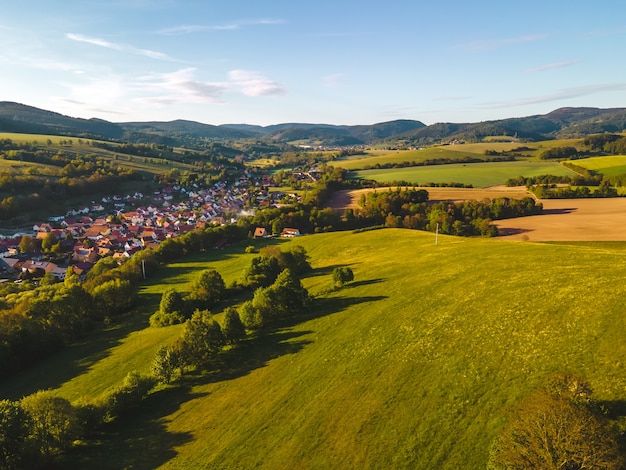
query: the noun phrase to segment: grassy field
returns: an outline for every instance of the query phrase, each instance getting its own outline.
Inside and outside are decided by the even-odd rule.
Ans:
[[[350,170],[361,169],[367,166],[400,163],[407,161],[412,162],[423,162],[427,160],[451,158],[449,159],[458,159],[468,156],[472,158],[484,159],[488,157],[483,154],[467,151],[461,152],[452,150],[450,145],[445,147],[435,147],[427,148],[420,150],[390,151],[369,151],[363,155],[353,155],[346,159],[333,160],[331,164],[337,167],[341,167]]]
[[[626,318],[623,314],[626,268],[624,244],[552,245],[440,236],[436,247],[433,234],[395,228],[354,234],[346,232],[307,236],[285,243],[304,245],[316,270],[303,282],[318,298],[313,312],[292,325],[251,340],[233,356],[225,355],[223,368],[213,374],[190,376],[183,383],[154,392],[133,415],[67,455],[67,464],[76,468],[170,468],[175,469],[218,468],[316,469],[325,468],[408,468],[431,469],[485,468],[489,447],[511,406],[556,372],[574,372],[587,378],[601,401],[612,411],[626,400],[626,342]],[[218,268],[228,283],[237,278],[251,255],[243,255],[243,245],[170,265],[152,285],[141,288],[141,298],[146,307],[133,326],[108,332],[106,338],[72,349],[40,366],[40,376],[33,372],[1,385],[2,396],[14,396],[49,387],[70,398],[93,397],[133,369],[144,371],[158,344],[174,340],[181,327],[154,329],[144,327],[147,316],[156,306],[161,291],[174,284],[183,290],[197,269]],[[350,266],[355,273],[355,282],[342,290],[326,293],[334,266]]]
[[[526,147],[530,150],[524,150],[517,152],[531,160],[538,160],[539,155],[548,148],[563,146],[578,146],[583,139],[569,139],[561,140],[521,143],[487,142],[428,147],[420,150],[368,150],[363,154],[353,155],[333,161],[332,165],[351,170],[362,169],[367,166],[401,163],[406,161],[413,162],[422,162],[435,159],[460,159],[466,157],[476,158],[484,160],[493,157],[484,153],[489,150],[500,152],[508,152],[521,147]]]
[[[372,179],[380,182],[407,181],[415,184],[438,183],[446,183],[453,182],[473,185],[475,187],[486,187],[504,184],[507,179],[523,176],[528,177],[547,174],[558,175],[574,175],[576,174],[555,162],[535,161],[517,161],[513,162],[498,162],[463,164],[436,165],[382,170],[363,170],[351,172],[352,177],[360,179]]]
[[[626,156],[621,155],[619,156],[613,156],[595,157],[571,161],[571,163],[607,176],[614,176],[626,174]]]
[[[95,155],[101,158],[112,162],[119,167],[131,169],[152,175],[159,174],[174,168],[184,171],[197,171],[192,165],[171,161],[164,165],[165,161],[157,158],[149,158],[118,153],[110,150],[93,146],[89,144],[93,139],[80,139],[75,137],[46,135],[5,133],[0,132],[0,139],[9,139],[17,143],[35,143],[51,150],[59,150],[70,154],[83,155]],[[26,172],[32,166],[39,167],[46,166],[32,163],[23,163]],[[6,163],[14,165],[18,162],[0,160],[0,165]],[[0,172],[4,168],[0,166]]]

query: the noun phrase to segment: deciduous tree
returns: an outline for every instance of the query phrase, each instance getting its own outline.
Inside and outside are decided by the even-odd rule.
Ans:
[[[532,393],[514,412],[508,424],[494,443],[491,453],[488,468],[495,470],[524,470],[533,468],[550,470],[565,469],[579,469],[616,470],[622,468],[623,460],[620,453],[615,434],[606,421],[595,409],[590,397],[590,389],[586,386],[581,386],[581,381],[566,380],[555,386],[553,382],[550,387]]]

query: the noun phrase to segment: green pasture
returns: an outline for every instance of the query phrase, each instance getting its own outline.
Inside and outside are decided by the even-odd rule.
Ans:
[[[369,151],[364,155],[357,155],[344,159],[333,160],[332,165],[338,167],[344,168],[348,170],[361,169],[368,166],[403,163],[404,162],[423,162],[427,160],[442,159],[458,159],[466,157],[484,159],[488,157],[483,154],[467,151],[464,152],[460,151],[452,150],[452,146],[446,146],[442,147],[431,147],[420,150],[412,150],[384,151],[386,152],[377,151],[373,152]]]
[[[623,300],[626,294],[626,252],[621,244],[544,244],[440,236],[436,247],[433,234],[399,229],[388,229],[354,234],[347,232],[303,236],[282,246],[304,245],[315,269],[303,282],[317,298],[310,312],[285,327],[251,338],[238,350],[226,352],[219,370],[205,375],[190,375],[183,381],[152,393],[136,411],[67,454],[63,463],[68,467],[102,469],[133,468],[209,469],[226,468],[302,469],[341,468],[403,468],[432,469],[485,468],[490,446],[511,407],[557,372],[573,372],[586,378],[608,410],[621,416],[626,395],[626,341],[626,318],[623,314]],[[34,388],[52,388],[65,397],[89,399],[115,384],[131,369],[146,371],[157,346],[174,340],[181,327],[147,328],[147,318],[165,287],[178,286],[183,291],[197,270],[209,267],[219,270],[228,283],[235,280],[252,255],[243,253],[246,243],[170,265],[140,291],[140,310],[131,326],[111,330],[52,358],[37,369],[0,385],[2,397],[31,393]],[[341,290],[329,292],[333,268],[346,265],[354,271],[355,282]]]
[[[572,171],[554,162],[530,161],[515,161],[513,162],[489,162],[483,163],[438,165],[378,170],[362,170],[351,172],[351,177],[358,179],[369,179],[381,182],[406,181],[415,184],[438,183],[448,183],[453,182],[473,185],[473,187],[487,187],[504,184],[506,180],[520,176],[528,177],[548,174],[555,175],[576,175]]]
[[[621,155],[619,156],[610,156],[594,157],[569,161],[571,163],[607,176],[616,176],[626,174],[626,156]]]
[[[521,147],[526,147],[530,149],[517,152],[531,160],[537,160],[540,154],[550,148],[564,146],[578,146],[583,139],[562,139],[558,140],[525,143],[511,142],[486,142],[427,147],[419,150],[367,150],[365,154],[352,155],[333,161],[332,165],[350,170],[360,170],[367,166],[381,165],[407,162],[422,162],[437,159],[460,159],[468,157],[486,160],[496,156],[484,154],[487,151],[508,152]]]

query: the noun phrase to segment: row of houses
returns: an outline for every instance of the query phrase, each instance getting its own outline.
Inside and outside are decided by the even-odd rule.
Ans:
[[[147,247],[155,247],[164,240],[181,235],[197,228],[234,222],[251,198],[256,198],[258,191],[249,189],[259,186],[250,180],[250,175],[244,173],[234,185],[228,185],[224,182],[219,182],[208,188],[191,187],[187,188],[177,186],[159,191],[152,203],[127,210],[115,209],[106,217],[93,215],[93,210],[70,211],[66,216],[52,218],[46,222],[35,224],[32,232],[0,240],[0,267],[7,273],[50,273],[60,279],[64,278],[68,266],[76,266],[77,274],[83,274],[101,257],[109,256],[127,258]],[[66,254],[67,264],[56,264],[43,260],[42,252],[20,253],[19,247],[22,237],[28,235],[36,240],[35,246],[40,246],[43,241],[51,238],[60,245],[62,253]],[[128,197],[117,197],[111,200],[131,201],[141,196],[137,193]]]

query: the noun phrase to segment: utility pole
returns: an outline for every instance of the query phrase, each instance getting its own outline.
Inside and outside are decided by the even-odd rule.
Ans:
[[[439,227],[439,223],[436,224],[436,229],[435,246],[439,245],[438,244],[438,235]]]

